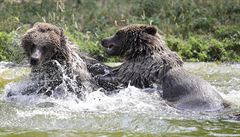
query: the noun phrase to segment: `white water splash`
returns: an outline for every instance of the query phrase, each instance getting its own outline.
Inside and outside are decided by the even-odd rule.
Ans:
[[[167,103],[163,100],[161,98],[157,92],[148,93],[140,89],[130,86],[128,88],[122,89],[119,93],[109,96],[106,95],[99,90],[90,93],[86,95],[86,100],[82,101],[75,96],[70,94],[64,98],[60,98],[48,97],[40,95],[22,95],[20,94],[10,98],[6,96],[5,92],[0,95],[0,119],[1,127],[12,127],[32,129],[54,130],[57,129],[79,129],[83,131],[125,131],[151,133],[190,131],[194,128],[174,126],[177,123],[169,124],[168,120],[185,120],[187,121],[191,119],[204,120],[215,118],[216,114],[212,113],[208,115],[191,112],[181,112],[167,105]],[[201,63],[197,64],[193,63],[194,64],[186,64],[186,68],[192,72],[203,77],[216,87],[220,92],[224,99],[232,103],[239,111],[240,97],[240,91],[239,80],[240,76],[239,65],[218,65]],[[11,83],[6,86],[4,90],[18,90],[28,85],[27,78],[24,78],[25,84],[20,84],[21,86]],[[8,71],[8,67],[0,68],[1,72]],[[10,75],[14,77],[11,73]]]
[[[86,100],[83,101],[77,98],[75,95],[69,94],[66,98],[62,99],[58,99],[50,97],[39,95],[23,95],[19,94],[11,97],[7,97],[6,95],[2,96],[2,100],[19,104],[26,106],[40,106],[44,107],[44,105],[48,106],[48,105],[52,104],[52,107],[56,106],[57,108],[65,110],[70,110],[74,112],[89,111],[103,111],[107,112],[116,111],[122,110],[120,111],[133,111],[140,112],[153,111],[157,110],[158,105],[163,104],[166,102],[162,101],[158,93],[156,92],[150,94],[142,91],[141,89],[136,88],[132,86],[127,87],[129,88],[123,89],[118,93],[110,96],[105,95],[104,93],[99,90],[90,93],[86,96]],[[14,90],[12,84],[9,84],[5,89],[7,92],[11,87],[11,90]],[[17,88],[24,88],[23,84],[22,86]]]

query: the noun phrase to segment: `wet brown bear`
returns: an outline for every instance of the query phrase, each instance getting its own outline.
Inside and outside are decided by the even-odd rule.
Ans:
[[[50,96],[55,92],[71,91],[82,97],[83,92],[82,91],[85,86],[91,85],[91,76],[87,69],[85,62],[78,56],[77,48],[73,44],[69,44],[64,35],[62,29],[58,27],[51,24],[45,23],[36,23],[33,27],[26,32],[22,39],[22,45],[26,53],[31,65],[32,69],[31,77],[32,81],[36,82],[36,84],[23,92],[23,94],[29,94],[37,92],[38,93],[42,93]]]
[[[139,88],[144,88],[153,87],[155,84],[163,89],[162,97],[167,100],[170,104],[179,109],[190,109],[210,111],[217,110],[223,108],[223,100],[221,96],[217,93],[216,89],[212,87],[209,83],[200,78],[189,73],[183,68],[183,62],[179,56],[168,48],[161,37],[157,32],[157,28],[152,26],[142,25],[129,25],[117,31],[117,33],[113,36],[102,40],[102,46],[106,48],[107,53],[110,55],[118,55],[124,57],[125,60],[123,64],[113,70],[114,75],[110,76],[100,77],[100,81],[104,81],[106,85],[106,83],[110,83],[115,85],[120,84],[127,86],[128,84],[133,85]]]

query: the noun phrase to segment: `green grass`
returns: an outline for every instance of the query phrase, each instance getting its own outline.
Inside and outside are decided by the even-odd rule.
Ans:
[[[117,29],[123,26],[134,23],[151,24],[156,25],[165,37],[168,45],[171,49],[178,52],[185,61],[215,61],[226,62],[224,61],[236,62],[240,61],[239,53],[240,41],[240,0],[206,0],[202,1],[198,0],[115,0],[67,0],[55,1],[41,0],[17,3],[12,0],[4,0],[0,5],[0,60],[18,61],[23,58],[19,42],[22,34],[26,31],[31,24],[37,22],[48,22],[63,27],[67,36],[73,41],[79,45],[81,50],[87,52],[91,55],[103,61],[118,61],[121,59],[108,57],[100,45],[100,40],[105,37],[112,35]]]

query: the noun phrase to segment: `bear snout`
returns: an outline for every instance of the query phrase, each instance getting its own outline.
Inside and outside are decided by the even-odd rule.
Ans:
[[[116,47],[115,43],[108,39],[103,39],[101,42],[102,46],[107,49],[110,50],[115,47]]]
[[[106,48],[109,46],[107,46],[108,44],[107,45],[108,41],[107,39],[103,39],[101,42],[101,45]]]
[[[33,65],[38,65],[40,61],[42,54],[40,50],[39,49],[35,49],[30,58],[30,64]]]
[[[30,64],[34,66],[34,65],[38,65],[39,61],[39,59],[37,58],[31,58],[30,60]]]

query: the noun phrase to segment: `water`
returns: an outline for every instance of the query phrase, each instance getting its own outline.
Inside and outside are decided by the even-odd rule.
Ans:
[[[165,101],[161,99],[157,93],[147,93],[141,90],[131,86],[125,89],[121,90],[119,94],[108,96],[98,91],[88,94],[85,102],[79,100],[74,96],[69,96],[64,99],[57,99],[34,95],[30,96],[22,96],[20,95],[10,99],[5,97],[4,85],[12,81],[18,81],[26,77],[29,73],[30,68],[17,66],[4,62],[0,62],[0,136],[13,137],[77,137],[81,136],[98,137],[120,137],[137,136],[141,137],[146,136],[240,136],[240,122],[232,118],[233,114],[240,114],[240,64],[226,64],[204,63],[186,63],[185,68],[191,72],[200,76],[208,81],[219,90],[224,99],[232,104],[230,108],[217,112],[205,112],[205,113],[186,111],[179,111],[167,105]],[[9,83],[6,88],[13,88]]]

